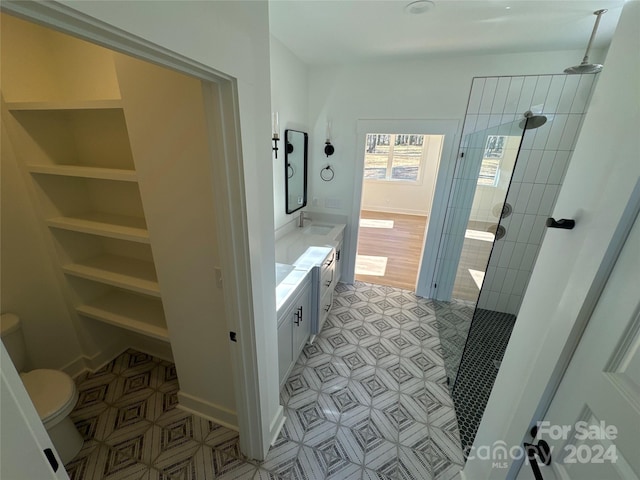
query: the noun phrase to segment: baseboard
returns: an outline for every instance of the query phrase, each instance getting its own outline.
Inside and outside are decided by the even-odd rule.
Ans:
[[[83,373],[87,371],[95,371],[97,370],[112,360],[124,351],[122,347],[118,345],[100,351],[92,357],[81,355],[61,368],[59,368],[73,378],[75,378]]]
[[[362,206],[361,211],[368,211],[386,213],[391,213],[427,217],[429,213],[423,210],[403,209],[391,207],[387,207],[381,206],[382,207],[372,206]]]
[[[193,396],[182,391],[178,391],[178,408],[183,410],[200,416],[208,419],[216,423],[236,431],[239,430],[238,425],[237,414],[234,412],[218,405],[213,404],[201,398]]]
[[[286,417],[284,415],[284,410],[282,406],[278,404],[278,409],[271,423],[270,428],[270,436],[271,440],[270,445],[273,445],[276,441],[286,421]]]

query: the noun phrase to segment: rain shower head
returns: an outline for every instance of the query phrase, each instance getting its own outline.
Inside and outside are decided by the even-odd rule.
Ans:
[[[600,21],[601,15],[608,11],[605,9],[601,9],[594,12],[597,17],[589,40],[585,54],[582,61],[579,65],[572,66],[565,69],[563,73],[570,74],[580,74],[597,73],[601,71],[604,65],[589,63],[588,55]]]
[[[528,130],[531,129],[535,129],[543,125],[547,122],[547,117],[543,115],[536,115],[530,110],[524,113],[525,118],[519,123],[520,128]]]

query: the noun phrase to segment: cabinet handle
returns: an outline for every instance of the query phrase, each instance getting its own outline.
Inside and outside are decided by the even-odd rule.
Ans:
[[[331,279],[325,282],[325,286],[327,286],[327,287],[331,285],[333,281],[334,275],[335,272],[333,270],[331,273]]]
[[[302,311],[303,313],[303,308],[304,307],[300,306],[295,313],[296,320],[295,318],[294,323],[297,325],[295,326],[299,326],[302,321],[303,317]]]
[[[326,313],[327,312],[330,310],[331,306],[331,304],[327,304],[324,309]]]
[[[336,261],[340,261],[340,254],[341,250],[337,250],[336,253]]]
[[[334,253],[331,258],[331,259],[326,262],[325,265],[328,267],[330,267],[332,264],[335,258],[335,251]]]

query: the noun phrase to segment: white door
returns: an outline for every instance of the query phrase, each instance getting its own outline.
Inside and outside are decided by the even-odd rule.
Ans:
[[[640,478],[640,222],[637,218],[563,378],[532,444],[544,439],[551,448],[551,465],[540,468],[544,480],[566,479],[597,480],[631,480]],[[517,478],[521,480],[534,478],[532,467],[524,462]]]
[[[0,423],[0,479],[41,479],[60,480],[69,479],[66,471],[60,460],[46,431],[2,342],[0,342],[1,357],[0,362]],[[53,458],[53,462],[58,464],[55,472],[45,454],[45,449]]]

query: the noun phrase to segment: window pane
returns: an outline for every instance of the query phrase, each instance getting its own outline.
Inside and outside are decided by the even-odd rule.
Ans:
[[[385,179],[389,153],[389,135],[375,134],[367,134],[365,159],[364,176],[365,179]]]
[[[484,158],[482,162],[479,175],[477,185],[495,186],[496,184],[498,170],[500,163],[500,159],[492,159]]]
[[[391,178],[395,180],[405,180],[414,181],[418,180],[423,148],[423,135],[406,135],[396,135],[392,164]]]

